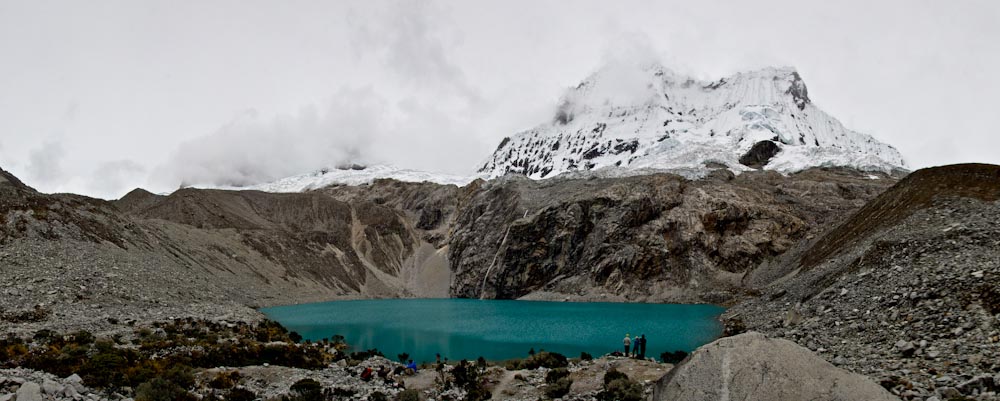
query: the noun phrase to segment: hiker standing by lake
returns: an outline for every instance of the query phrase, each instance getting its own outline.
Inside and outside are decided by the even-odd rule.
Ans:
[[[629,334],[627,333],[623,341],[624,349],[624,354],[626,357],[630,356],[629,351],[630,351],[631,341]]]
[[[639,339],[640,359],[645,359],[646,347],[646,338],[644,334],[642,334]]]
[[[639,355],[640,342],[640,338],[641,337],[637,336],[632,341],[633,345],[631,357],[638,357]]]

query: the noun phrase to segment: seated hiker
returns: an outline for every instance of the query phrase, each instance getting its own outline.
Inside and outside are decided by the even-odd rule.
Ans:
[[[407,370],[409,374],[415,374],[417,371],[417,366],[414,362],[413,360],[409,360],[407,365],[406,366]]]
[[[371,380],[373,375],[373,370],[369,367],[363,370],[360,376],[361,379],[366,382]]]

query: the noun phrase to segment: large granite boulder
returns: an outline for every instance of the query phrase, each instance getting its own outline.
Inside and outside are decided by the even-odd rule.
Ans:
[[[720,339],[696,350],[657,383],[653,399],[658,401],[739,400],[812,400],[816,401],[853,400],[899,400],[895,396],[866,377],[840,369],[827,362],[807,349],[787,340],[766,338],[763,334],[752,332]]]

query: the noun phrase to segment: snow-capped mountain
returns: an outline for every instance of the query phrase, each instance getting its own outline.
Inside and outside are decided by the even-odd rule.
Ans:
[[[241,187],[217,186],[197,186],[204,188],[228,189],[237,190],[253,190],[280,193],[302,192],[334,185],[362,185],[369,184],[378,179],[393,179],[405,182],[429,182],[446,185],[464,186],[478,178],[484,178],[479,175],[471,176],[464,176],[405,169],[382,165],[367,166],[357,165],[347,165],[334,168],[327,168],[304,174],[283,178],[273,182]]]
[[[566,93],[551,121],[504,139],[479,171],[493,178],[512,172],[535,178],[546,178],[568,172],[600,169],[645,171],[654,170],[703,171],[723,165],[734,171],[744,171],[754,168],[791,172],[814,166],[846,166],[869,171],[889,171],[906,165],[896,149],[865,134],[852,131],[813,104],[803,80],[793,68],[770,68],[738,74],[712,82],[704,82],[682,76],[654,63],[640,68],[606,66]]]

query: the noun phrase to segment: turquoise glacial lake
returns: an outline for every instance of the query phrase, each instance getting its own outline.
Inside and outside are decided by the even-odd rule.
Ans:
[[[342,335],[353,351],[377,348],[390,359],[396,359],[397,354],[407,352],[415,362],[432,362],[437,353],[450,360],[474,359],[480,356],[493,360],[527,357],[529,349],[555,351],[570,357],[578,357],[582,351],[597,356],[622,349],[622,340],[626,333],[633,336],[645,334],[647,338],[646,356],[658,358],[661,352],[679,350],[690,351],[717,338],[723,329],[718,318],[725,309],[711,305],[616,303],[591,303],[450,299],[393,299],[340,301],[275,307],[260,309],[271,319],[313,341]]]

